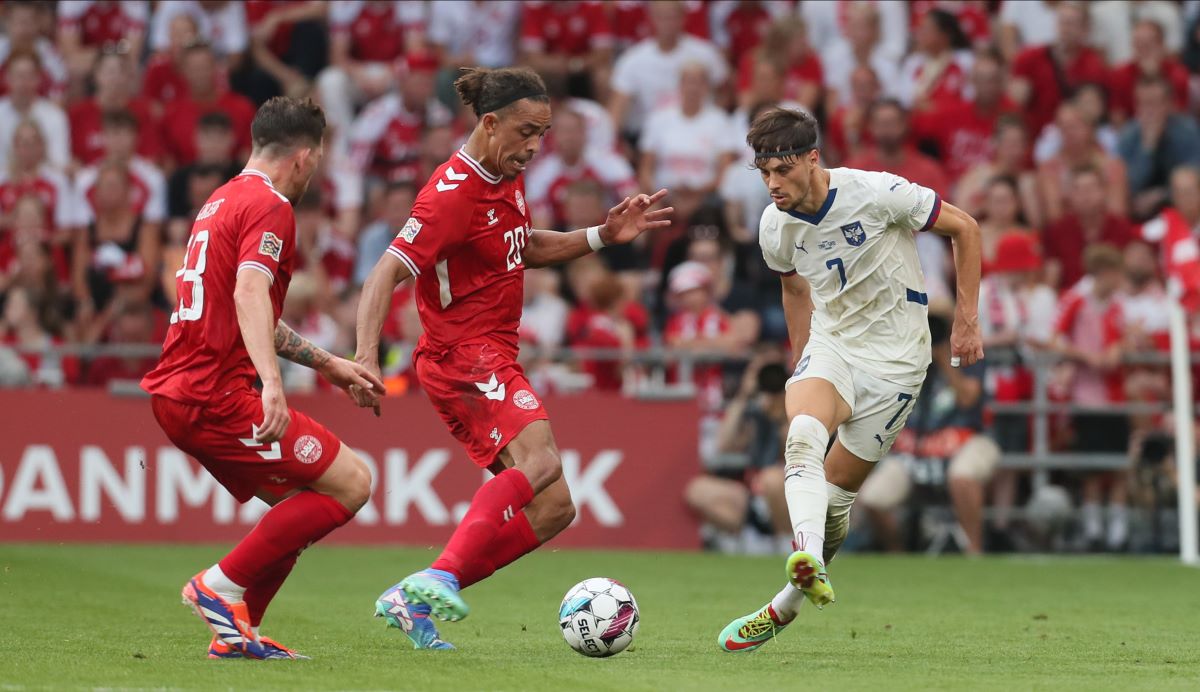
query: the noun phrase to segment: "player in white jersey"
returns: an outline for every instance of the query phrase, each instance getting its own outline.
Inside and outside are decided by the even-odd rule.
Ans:
[[[772,199],[761,218],[759,239],[766,265],[781,275],[783,305],[796,366],[785,393],[790,424],[785,447],[785,493],[797,548],[785,563],[789,583],[768,605],[727,625],[717,641],[725,651],[753,651],[789,624],[806,598],[821,608],[835,599],[825,568],[847,535],[850,508],[865,478],[891,447],[916,400],[931,359],[926,296],[914,233],[930,231],[952,238],[957,275],[957,302],[951,337],[952,365],[970,365],[984,357],[977,315],[981,246],[978,224],[968,214],[940,200],[936,193],[892,174],[842,168],[824,169],[819,163],[817,122],[809,113],[775,108],[759,115],[746,138]]]

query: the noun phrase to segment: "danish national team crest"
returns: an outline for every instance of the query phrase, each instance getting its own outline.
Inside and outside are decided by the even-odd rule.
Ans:
[[[298,461],[305,464],[310,464],[314,463],[320,459],[323,452],[323,447],[319,440],[313,436],[309,435],[305,435],[296,440],[293,451]]]
[[[867,237],[860,221],[855,221],[849,224],[840,226],[840,228],[848,244],[856,247],[862,245]]]
[[[537,398],[528,390],[522,389],[513,394],[513,403],[520,408],[526,410],[535,410],[539,405]]]
[[[522,193],[519,189],[515,193],[515,200],[521,214],[525,214],[526,207],[524,198]]]
[[[280,258],[283,244],[283,240],[271,232],[265,232],[262,236],[258,253],[269,257],[278,262]]]

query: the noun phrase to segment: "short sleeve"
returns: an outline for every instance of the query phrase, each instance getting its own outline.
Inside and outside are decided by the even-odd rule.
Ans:
[[[247,211],[244,223],[240,225],[241,235],[239,242],[237,265],[238,274],[245,269],[254,270],[264,273],[273,281],[283,259],[295,251],[295,217],[291,205],[281,200],[263,207],[252,208]]]
[[[620,56],[616,61],[614,65],[610,82],[611,89],[619,94],[630,95],[636,91],[638,81],[636,55],[636,46]]]
[[[759,242],[765,264],[773,271],[782,275],[789,276],[796,273],[796,269],[790,257],[783,257],[779,251],[780,241],[780,230],[773,216],[771,206],[767,206],[760,220],[759,231]]]
[[[939,217],[942,203],[938,194],[930,189],[911,182],[899,176],[884,173],[879,175],[878,202],[886,215],[889,226],[910,231],[926,231],[931,229]]]
[[[454,246],[469,230],[474,207],[468,200],[439,193],[434,187],[426,187],[420,194],[413,207],[410,217],[388,247],[387,252],[402,262],[416,278],[439,262],[444,250]]]

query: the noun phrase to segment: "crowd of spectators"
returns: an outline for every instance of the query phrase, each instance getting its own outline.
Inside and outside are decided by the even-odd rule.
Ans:
[[[1021,360],[1041,350],[1062,355],[1050,392],[1060,400],[1098,409],[1127,400],[1162,400],[1166,390],[1161,369],[1123,367],[1121,354],[1165,346],[1164,283],[1154,229],[1168,222],[1200,227],[1200,1],[1047,2],[1032,0],[576,2],[187,0],[7,2],[0,13],[0,384],[35,386],[94,385],[138,377],[154,358],[53,356],[47,345],[158,343],[165,333],[192,219],[211,192],[240,169],[256,105],[277,94],[309,95],[323,105],[331,128],[322,172],[296,210],[300,255],[284,317],[320,346],[351,354],[358,287],[408,214],[418,189],[470,132],[474,116],[456,101],[451,84],[460,66],[529,65],[542,74],[552,97],[555,123],[525,179],[535,227],[562,230],[592,225],[629,192],[668,187],[676,215],[671,229],[556,270],[528,270],[523,335],[533,379],[542,391],[633,390],[653,375],[634,353],[652,345],[743,360],[753,349],[777,349],[787,342],[776,281],[761,262],[756,241],[758,216],[769,201],[743,139],[755,114],[773,106],[808,109],[823,125],[822,156],[827,165],[891,171],[931,188],[980,219],[986,274],[979,308],[988,346],[1018,355],[981,373],[978,399],[957,393],[970,431],[986,431],[1005,452],[1029,450],[1028,418],[986,414],[986,402],[1020,402],[1031,397],[1031,373]],[[763,388],[775,380],[707,361],[689,370],[706,413],[705,458],[728,458],[732,447],[750,445],[757,459],[778,446],[747,442],[720,413],[731,406],[759,427],[774,414]],[[1117,451],[1162,421],[1087,414],[1054,421],[1055,449]],[[409,287],[401,287],[385,329],[387,379],[395,394],[416,387],[408,360],[420,330]],[[1116,476],[1083,482],[1087,539],[1123,547],[1124,479]],[[945,314],[954,299],[951,248],[934,234],[921,234],[919,244],[933,314]],[[1010,498],[1015,480],[976,463],[966,475]],[[618,358],[562,362],[551,355],[559,346],[605,349]],[[288,372],[288,386],[304,390],[321,384],[302,372]],[[693,490],[702,499],[729,489],[713,484]],[[671,381],[686,376],[673,366],[658,374]],[[978,527],[968,529],[973,550],[982,547]]]

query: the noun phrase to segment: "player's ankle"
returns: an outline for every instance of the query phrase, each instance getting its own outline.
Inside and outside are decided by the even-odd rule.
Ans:
[[[218,564],[214,564],[201,577],[202,583],[230,605],[243,602],[246,588],[238,584],[228,577]]]

